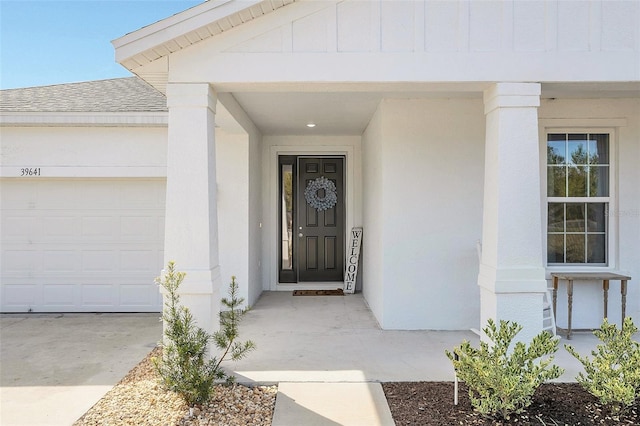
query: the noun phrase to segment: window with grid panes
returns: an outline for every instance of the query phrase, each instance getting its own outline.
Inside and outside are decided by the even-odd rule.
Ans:
[[[547,218],[547,260],[549,265],[573,264],[596,265],[606,265],[608,260],[608,215],[610,196],[610,163],[609,159],[610,137],[609,133],[548,133],[547,138]]]

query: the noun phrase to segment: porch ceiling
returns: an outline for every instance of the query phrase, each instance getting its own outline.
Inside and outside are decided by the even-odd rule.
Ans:
[[[232,94],[263,134],[268,135],[361,135],[382,99],[425,99],[470,98],[481,99],[483,91],[490,83],[430,84],[425,83],[411,84],[386,84],[377,85],[307,85],[251,86],[224,87]],[[640,98],[640,82],[623,83],[542,83],[542,98]],[[307,128],[307,123],[315,123],[317,127]]]

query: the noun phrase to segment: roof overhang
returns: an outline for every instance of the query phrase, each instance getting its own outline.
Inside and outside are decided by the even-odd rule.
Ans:
[[[210,0],[201,4],[128,34],[112,41],[115,51],[116,61],[131,71],[150,63],[189,46],[270,13],[298,0]]]

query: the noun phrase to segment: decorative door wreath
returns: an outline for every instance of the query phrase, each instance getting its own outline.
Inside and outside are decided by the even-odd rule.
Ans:
[[[337,193],[335,184],[330,180],[323,176],[322,176],[314,180],[310,181],[304,192],[306,202],[312,207],[320,211],[328,210],[336,205],[337,201]],[[326,195],[322,198],[318,196],[318,191],[322,189],[323,189]]]

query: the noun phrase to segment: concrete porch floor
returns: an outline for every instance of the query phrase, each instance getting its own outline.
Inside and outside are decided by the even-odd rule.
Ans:
[[[292,296],[290,292],[265,292],[240,324],[240,340],[254,340],[258,348],[245,359],[228,366],[235,372],[239,382],[378,382],[401,381],[452,381],[454,377],[453,366],[445,355],[445,349],[451,350],[466,338],[476,347],[480,339],[472,331],[403,331],[381,330],[361,294],[338,296]],[[564,344],[569,343],[583,354],[588,354],[599,342],[591,332],[575,332],[571,341],[561,336],[555,362],[566,371],[558,381],[571,382],[582,368],[581,364],[564,349]]]

